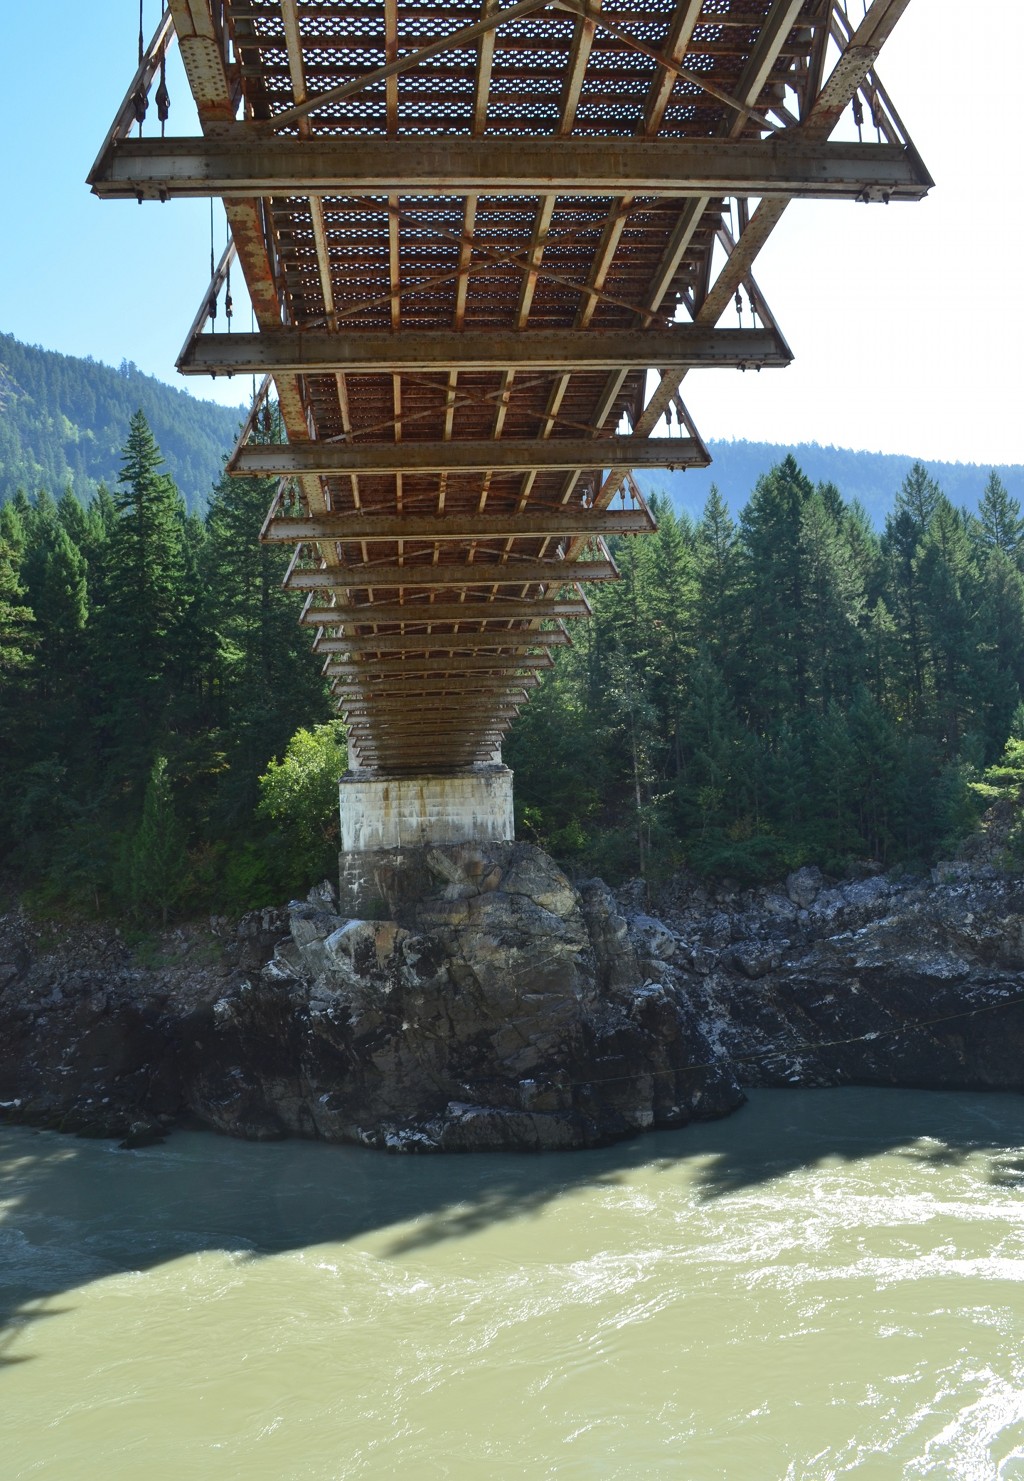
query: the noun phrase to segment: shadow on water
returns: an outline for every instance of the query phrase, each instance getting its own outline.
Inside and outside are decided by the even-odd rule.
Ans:
[[[1024,1186],[1024,1096],[863,1089],[757,1092],[739,1113],[724,1121],[652,1134],[592,1152],[539,1155],[493,1154],[393,1157],[360,1149],[299,1142],[256,1144],[235,1142],[204,1132],[177,1133],[163,1146],[131,1151],[23,1128],[0,1129],[0,1322],[18,1329],[61,1310],[61,1295],[102,1277],[149,1268],[199,1251],[230,1250],[255,1258],[393,1229],[395,1234],[378,1254],[397,1259],[449,1240],[465,1239],[499,1222],[540,1216],[548,1206],[579,1191],[618,1188],[643,1166],[677,1182],[681,1197],[704,1202],[739,1194],[821,1164],[840,1165],[899,1151],[911,1164],[957,1165],[978,1151],[989,1153],[992,1185],[1010,1190]],[[0,1365],[20,1361],[0,1330]]]

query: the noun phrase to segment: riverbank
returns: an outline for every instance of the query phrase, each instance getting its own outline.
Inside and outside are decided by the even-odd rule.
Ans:
[[[925,877],[831,881],[804,868],[773,889],[710,889],[679,877],[648,902],[639,882],[614,893],[597,880],[574,887],[552,860],[528,844],[411,852],[383,887],[386,919],[353,923],[337,915],[329,886],[284,909],[175,929],[140,951],[107,926],[55,927],[14,912],[0,918],[0,1101],[5,1119],[141,1144],[190,1119],[247,1140],[299,1136],[406,1151],[571,1149],[726,1115],[742,1103],[746,1087],[864,1085],[944,1089],[1021,1089],[1024,1077],[1024,883],[982,862],[945,864]]]

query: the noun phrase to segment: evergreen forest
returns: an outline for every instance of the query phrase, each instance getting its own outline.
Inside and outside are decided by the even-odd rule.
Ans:
[[[515,772],[519,836],[539,843],[579,874],[658,877],[678,868],[744,881],[767,880],[809,861],[837,874],[869,866],[919,868],[945,853],[974,824],[983,802],[1017,784],[1024,743],[1024,521],[1020,506],[993,472],[973,514],[955,507],[920,463],[904,479],[882,531],[831,483],[813,484],[790,456],[761,474],[737,520],[714,487],[699,518],[681,516],[656,496],[657,535],[616,542],[621,579],[592,589],[593,619],[572,625],[573,646],[561,649],[508,737],[504,754]],[[266,480],[218,478],[202,516],[188,509],[141,409],[131,419],[116,481],[83,504],[71,490],[16,495],[0,507],[0,738],[4,759],[0,833],[7,882],[39,905],[154,923],[201,912],[231,913],[283,900],[335,869],[337,776],[345,765],[344,741],[293,595],[280,587],[287,553],[257,541],[273,488]]]
[[[110,487],[116,482],[132,412],[141,407],[160,446],[166,466],[191,511],[203,512],[210,489],[219,475],[224,454],[233,444],[245,412],[203,401],[141,372],[131,361],[123,361],[119,370],[94,361],[27,346],[8,334],[0,334],[0,504],[21,489],[30,494],[44,488],[57,498],[68,486],[86,503],[103,481]]]

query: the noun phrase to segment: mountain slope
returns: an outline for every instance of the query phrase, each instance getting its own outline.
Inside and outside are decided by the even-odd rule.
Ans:
[[[848,502],[856,498],[863,504],[876,527],[880,528],[900,486],[915,460],[913,455],[893,455],[822,446],[816,443],[786,444],[740,441],[713,441],[708,444],[714,461],[709,469],[668,472],[650,471],[636,475],[643,491],[668,493],[677,511],[698,515],[714,482],[733,513],[737,514],[749,498],[760,476],[791,453],[811,482],[834,482]],[[1001,465],[953,463],[920,458],[952,503],[975,509],[993,466],[1012,496],[1024,503],[1024,465]]]
[[[0,503],[21,487],[31,494],[44,487],[57,498],[69,483],[83,501],[87,501],[99,481],[114,485],[121,467],[120,453],[133,412],[142,409],[163,453],[166,471],[172,475],[191,509],[203,510],[211,487],[221,473],[222,459],[232,446],[245,411],[202,401],[140,372],[131,362],[123,362],[120,369],[23,344],[11,336],[0,333]]]
[[[120,470],[120,453],[133,412],[142,409],[164,456],[166,469],[174,478],[191,509],[202,511],[245,412],[241,406],[236,410],[200,400],[143,373],[127,360],[118,368],[26,345],[0,332],[0,503],[22,486],[30,494],[44,487],[57,498],[69,482],[85,501],[101,480],[114,485]],[[760,476],[791,452],[812,482],[833,481],[847,500],[858,499],[879,527],[915,458],[801,443],[790,445],[742,441],[710,442],[714,462],[709,470],[640,473],[637,478],[644,490],[666,492],[678,510],[698,514],[714,481],[735,515],[746,502]],[[954,504],[976,507],[991,466],[930,461],[927,468]],[[996,466],[1010,494],[1024,502],[1024,465]]]

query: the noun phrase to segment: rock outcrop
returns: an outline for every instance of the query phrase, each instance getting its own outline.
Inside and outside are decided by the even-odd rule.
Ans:
[[[327,891],[291,906],[285,917],[248,918],[224,976],[205,970],[147,973],[125,959],[63,973],[22,947],[0,1005],[10,1031],[0,1058],[0,1101],[21,1118],[74,1129],[145,1137],[185,1111],[223,1132],[254,1138],[300,1135],[408,1150],[547,1149],[592,1146],[645,1129],[726,1114],[743,1100],[729,1068],[719,1067],[692,1011],[668,989],[645,981],[611,893],[595,884],[580,895],[548,856],[523,843],[411,851],[381,888],[393,912],[387,921],[357,921],[336,915]]]
[[[696,886],[679,886],[659,904],[676,944],[666,976],[686,998],[712,1043],[746,1086],[864,1084],[943,1089],[1024,1088],[1024,881],[956,863],[938,866],[928,878],[894,879],[881,874],[845,884],[828,883],[818,871],[800,870],[779,890],[707,894]]]
[[[743,1101],[743,1087],[851,1083],[944,1088],[1021,1088],[1024,1039],[1024,885],[985,866],[946,865],[929,879],[869,878],[837,885],[812,869],[801,869],[776,890],[710,892],[682,877],[650,902],[639,881],[614,894],[598,880],[574,888],[552,860],[527,844],[495,844],[412,851],[377,879],[388,919],[346,920],[328,886],[286,909],[172,933],[144,960],[99,927],[47,939],[22,916],[0,919],[0,1111],[11,1118],[139,1143],[187,1116],[243,1138],[307,1136],[401,1150],[553,1149],[590,1146],[642,1131],[726,1114]]]

